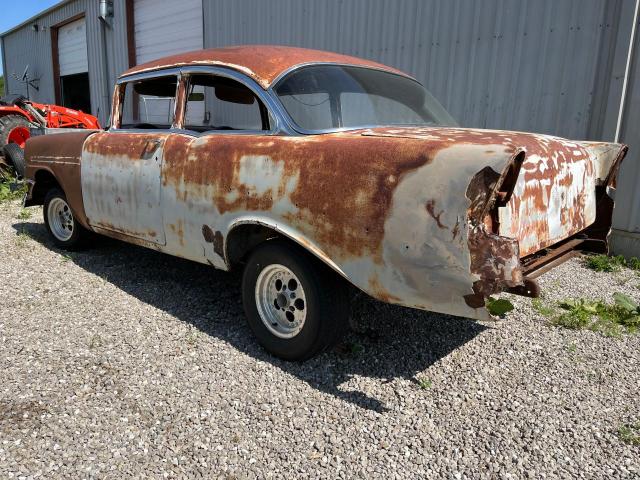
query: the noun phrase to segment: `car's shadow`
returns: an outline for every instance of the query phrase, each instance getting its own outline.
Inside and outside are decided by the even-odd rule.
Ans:
[[[306,382],[312,387],[367,409],[385,411],[384,403],[360,391],[349,391],[340,387],[353,376],[376,378],[389,382],[399,377],[415,381],[416,375],[481,333],[486,327],[471,320],[387,305],[360,294],[352,303],[352,330],[344,341],[333,350],[303,363],[282,361],[266,353],[256,342],[244,319],[240,293],[240,275],[218,271],[213,268],[107,238],[99,238],[93,247],[81,252],[66,253],[76,265],[104,279],[136,298],[193,325],[206,334],[222,339],[246,354],[271,364]],[[42,224],[25,222],[12,225],[19,232],[23,232],[50,249],[62,253],[53,244]]]

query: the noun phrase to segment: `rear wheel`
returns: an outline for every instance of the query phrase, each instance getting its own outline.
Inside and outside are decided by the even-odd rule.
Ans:
[[[81,247],[89,232],[82,227],[76,220],[64,194],[59,188],[53,188],[47,192],[45,196],[43,212],[45,225],[54,242],[58,247],[70,250],[74,250]]]
[[[30,136],[30,123],[26,118],[20,115],[6,115],[0,118],[0,148],[3,148],[6,144],[14,143],[24,149],[26,141]]]
[[[327,349],[340,339],[348,326],[347,289],[342,279],[297,246],[278,240],[272,240],[260,246],[252,253],[245,268],[242,285],[244,309],[250,326],[261,345],[272,354],[287,360],[305,360]]]

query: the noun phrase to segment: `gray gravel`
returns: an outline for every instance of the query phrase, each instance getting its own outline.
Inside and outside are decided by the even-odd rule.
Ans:
[[[354,321],[356,329],[338,349],[303,364],[286,363],[270,357],[256,345],[242,315],[238,277],[148,250],[105,239],[88,251],[68,255],[54,248],[46,235],[39,208],[30,209],[32,218],[18,220],[19,205],[0,205],[0,478],[125,478],[134,477],[203,478],[336,478],[359,477],[400,478],[640,478],[640,448],[623,443],[616,432],[622,424],[640,421],[640,335],[610,338],[588,331],[571,331],[548,326],[527,299],[512,297],[517,308],[506,319],[482,323],[379,304],[365,299],[358,301]],[[607,299],[616,291],[624,291],[640,301],[640,277],[628,270],[615,274],[595,274],[575,259],[541,278],[548,300],[584,295]]]

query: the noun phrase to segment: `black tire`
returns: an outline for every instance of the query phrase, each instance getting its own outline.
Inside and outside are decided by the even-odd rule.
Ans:
[[[9,143],[9,135],[12,130],[17,127],[23,127],[30,128],[30,123],[24,116],[20,115],[6,115],[1,117],[0,118],[0,149]]]
[[[4,152],[6,160],[13,165],[17,178],[24,178],[25,174],[26,166],[24,156],[24,152],[22,148],[18,145],[14,143],[11,143],[4,146]]]
[[[72,251],[80,249],[85,245],[89,232],[80,225],[76,220],[67,202],[64,192],[58,188],[52,188],[47,193],[44,200],[43,213],[45,225],[55,245],[63,249]],[[64,229],[71,231],[69,238],[62,238],[52,230],[52,222],[56,220],[49,218],[50,205],[55,200],[62,200],[67,205],[69,214],[71,215],[73,225],[72,229]],[[58,230],[54,225],[53,229]]]
[[[341,339],[348,327],[349,310],[348,305],[348,288],[344,280],[314,257],[297,246],[281,240],[271,240],[261,245],[251,254],[245,267],[242,282],[243,303],[249,325],[261,345],[272,354],[286,360],[302,361],[311,358],[332,346]],[[281,265],[293,272],[303,290],[306,304],[304,307],[306,316],[301,326],[301,330],[291,338],[282,338],[273,333],[266,325],[268,320],[263,321],[256,300],[256,286],[261,273],[266,267]]]

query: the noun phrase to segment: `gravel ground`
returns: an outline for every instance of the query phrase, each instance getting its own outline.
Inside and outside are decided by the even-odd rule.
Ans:
[[[17,203],[0,207],[0,478],[124,478],[135,477],[202,478],[328,478],[365,477],[392,478],[640,478],[640,447],[622,442],[617,431],[622,424],[640,421],[640,335],[610,338],[588,331],[571,331],[548,326],[526,298],[511,297],[517,308],[503,320],[479,322],[384,305],[365,299],[358,302],[354,319],[355,331],[336,350],[300,365],[271,358],[256,345],[242,315],[238,276],[107,239],[87,251],[68,255],[56,249],[47,238],[39,208],[28,209],[32,218],[19,220]],[[624,291],[640,301],[640,277],[628,270],[615,274],[598,274],[584,268],[576,258],[541,278],[548,300],[579,296],[609,299],[614,291]]]

